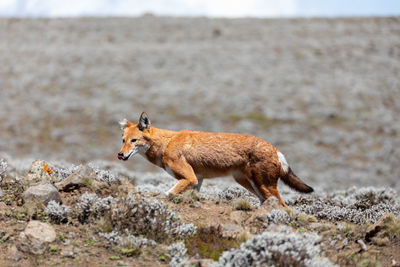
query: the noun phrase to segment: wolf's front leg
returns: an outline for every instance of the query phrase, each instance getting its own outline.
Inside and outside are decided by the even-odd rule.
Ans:
[[[167,195],[172,193],[173,194],[179,194],[185,191],[190,188],[195,187],[198,185],[198,181],[192,167],[184,160],[173,160],[175,161],[171,161],[167,162],[166,171],[174,177],[179,180],[177,184],[172,188],[168,191],[166,193]]]
[[[171,194],[180,194],[187,190],[188,189],[192,188],[196,185],[189,181],[185,179],[180,179],[177,184],[165,193],[168,195]]]

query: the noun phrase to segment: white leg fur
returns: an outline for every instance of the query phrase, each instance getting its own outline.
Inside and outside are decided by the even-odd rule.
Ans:
[[[165,166],[165,171],[173,177],[175,178],[175,176],[172,170],[169,166]],[[166,192],[165,193],[167,196],[171,194],[172,194],[173,189],[177,186],[175,185]]]
[[[167,195],[168,197],[168,195],[172,194],[172,192],[175,187],[174,185],[173,187],[166,192],[165,191],[165,195]]]

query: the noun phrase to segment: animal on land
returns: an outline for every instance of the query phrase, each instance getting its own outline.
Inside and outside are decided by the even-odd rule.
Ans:
[[[166,194],[179,194],[195,186],[199,192],[204,179],[232,175],[236,182],[257,196],[262,202],[272,196],[277,197],[282,206],[286,206],[277,189],[277,184],[279,178],[288,186],[302,193],[310,193],[314,190],[302,181],[293,172],[283,154],[275,147],[263,139],[251,135],[231,133],[217,133],[186,130],[174,131],[153,127],[147,114],[143,111],[137,124],[131,122],[125,119],[119,123],[123,131],[122,138],[123,145],[118,155],[118,159],[126,161],[131,157],[138,153],[152,163],[162,168],[179,181]]]

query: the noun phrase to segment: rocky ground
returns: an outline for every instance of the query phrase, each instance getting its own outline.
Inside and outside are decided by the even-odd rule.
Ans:
[[[124,266],[254,266],[261,265],[328,266],[333,265],[398,266],[400,246],[400,164],[400,121],[400,18],[284,19],[231,19],[177,18],[144,16],[138,18],[0,19],[0,193],[0,266],[66,266]],[[284,210],[272,199],[260,206],[257,199],[227,178],[204,181],[201,193],[189,192],[180,196],[165,197],[164,192],[175,184],[175,180],[137,156],[122,164],[115,159],[121,144],[118,121],[124,117],[134,121],[146,110],[154,125],[161,128],[250,133],[265,139],[278,147],[285,155],[295,172],[316,190],[312,195],[300,195],[279,184],[281,195],[290,208]]]
[[[258,266],[262,265],[287,266],[332,266],[336,265],[357,266],[400,266],[400,202],[395,190],[380,188],[353,188],[343,191],[322,192],[311,195],[301,195],[282,187],[281,192],[290,208],[282,208],[277,199],[272,198],[261,205],[255,197],[239,186],[225,179],[206,181],[201,192],[189,191],[182,195],[164,196],[166,189],[174,184],[174,180],[166,175],[151,173],[136,173],[114,164],[104,164],[100,167],[93,165],[64,165],[38,160],[31,164],[28,171],[22,170],[11,161],[1,160],[0,243],[1,266],[71,266]]]

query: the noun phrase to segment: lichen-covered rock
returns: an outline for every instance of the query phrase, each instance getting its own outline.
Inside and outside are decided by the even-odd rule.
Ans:
[[[38,201],[46,205],[47,205],[49,201],[53,200],[56,202],[60,203],[61,201],[61,197],[58,191],[52,184],[48,183],[41,183],[39,184],[30,186],[22,195],[22,197],[25,203],[27,202],[34,201]]]
[[[49,224],[34,220],[33,220],[28,223],[25,229],[20,235],[18,245],[17,245],[19,250],[33,254],[38,255],[42,254],[48,249],[49,243],[53,242],[56,238],[56,233],[53,227]]]
[[[70,191],[81,187],[86,186],[97,188],[100,188],[108,186],[112,184],[120,185],[121,183],[120,179],[111,173],[107,171],[99,169],[93,166],[80,165],[82,166],[77,166],[75,170],[69,175],[65,178],[55,184],[58,189],[62,191]]]
[[[83,186],[87,186],[94,183],[95,180],[96,182],[96,176],[94,171],[90,168],[86,166],[80,166],[79,169],[69,175],[69,176],[57,183],[55,183],[55,186],[61,191],[70,191],[79,188]]]
[[[53,182],[58,181],[58,175],[57,168],[52,164],[46,162],[42,160],[37,160],[33,161],[27,175],[27,179],[29,183],[36,182],[44,181]]]

